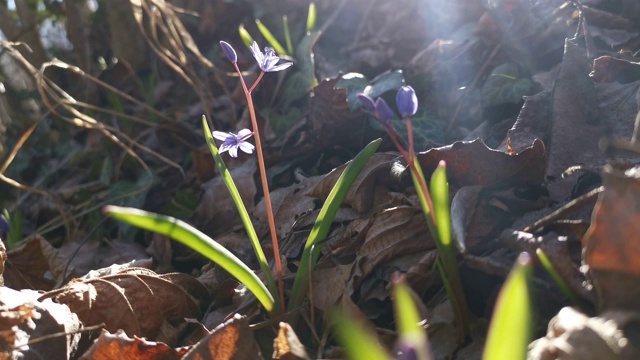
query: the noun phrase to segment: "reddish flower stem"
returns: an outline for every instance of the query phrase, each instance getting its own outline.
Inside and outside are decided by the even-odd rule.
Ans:
[[[252,124],[255,142],[262,187],[265,199],[265,203],[273,249],[276,274],[278,285],[281,309],[283,313],[285,312],[284,291],[282,272],[282,266],[280,256],[279,246],[272,207],[266,171],[259,132],[255,110],[252,99],[251,91],[255,88],[264,75],[264,71],[261,72],[259,76],[250,89],[247,88],[242,75],[236,63],[234,63],[235,69],[239,75],[246,98]]]

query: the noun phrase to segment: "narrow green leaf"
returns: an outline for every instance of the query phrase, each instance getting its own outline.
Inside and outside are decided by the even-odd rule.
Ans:
[[[243,24],[239,24],[239,34],[243,43],[249,48],[250,48],[254,40],[247,30],[245,28]]]
[[[452,242],[449,195],[449,186],[446,173],[446,165],[444,161],[440,161],[431,178],[431,193],[436,220],[436,224],[440,242],[447,251],[453,253],[454,249]]]
[[[550,260],[541,248],[536,249],[536,254],[540,262],[543,267],[549,274],[560,289],[576,306],[581,306],[581,302],[576,294],[571,290],[567,284],[556,270]]]
[[[306,26],[306,30],[307,32],[311,32],[315,29],[316,21],[316,7],[314,2],[311,2],[309,5],[307,21]]]
[[[289,28],[287,15],[283,15],[282,20],[283,18],[283,27],[285,39],[285,42],[287,46],[288,53],[293,54],[294,51]]]
[[[353,182],[380,145],[382,139],[377,139],[368,144],[348,165],[340,176],[327,198],[315,222],[304,248],[300,264],[294,282],[291,296],[288,305],[288,309],[292,310],[301,303],[308,286],[310,266],[316,262],[320,254],[322,247],[313,245],[325,239],[329,232],[331,225],[336,213]]]
[[[492,317],[483,355],[483,359],[492,360],[511,360],[526,359],[528,346],[531,339],[533,318],[530,292],[528,283],[532,272],[531,259],[528,253],[521,253],[518,258],[514,267],[505,282],[501,290],[496,303],[494,313]]]
[[[281,300],[279,299],[278,292],[276,285],[264,253],[246,208],[232,178],[222,159],[219,154],[206,119],[203,115],[202,121],[205,137],[211,153],[214,159],[220,175],[228,190],[238,211],[254,251],[266,280],[269,290],[279,304]]]
[[[428,194],[424,194],[419,182],[425,182],[424,175],[416,156],[413,163],[418,174],[412,173],[412,178],[417,191],[430,232],[434,238],[439,255],[436,264],[446,290],[452,305],[461,334],[460,341],[464,340],[469,334],[469,312],[458,270],[454,247],[451,238],[450,208],[445,163],[441,162],[434,172],[431,178],[431,197],[433,209],[437,224],[433,223],[427,199]]]
[[[113,206],[106,206],[103,211],[108,216],[146,230],[151,231],[167,236],[188,246],[211,260],[227,271],[252,292],[268,312],[273,313],[278,311],[273,298],[269,291],[254,272],[231,252],[205,234],[181,220],[133,208]]]
[[[342,312],[338,310],[332,310],[329,314],[333,326],[332,327],[336,335],[338,341],[345,351],[348,359],[355,360],[391,360],[392,358],[376,339],[374,334],[372,334],[362,325],[358,323],[352,318],[346,315]]]
[[[268,28],[258,19],[256,19],[255,22],[259,30],[264,37],[271,46],[278,54],[283,55],[290,55],[278,41]]]
[[[420,324],[422,320],[417,309],[412,291],[406,283],[404,276],[396,276],[392,277],[392,289],[394,311],[398,336],[398,343],[402,344],[402,347],[409,347],[414,349],[419,360],[427,360],[431,358],[429,348],[426,331]]]

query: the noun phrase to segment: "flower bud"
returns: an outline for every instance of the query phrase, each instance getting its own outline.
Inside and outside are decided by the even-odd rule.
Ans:
[[[402,118],[413,116],[417,112],[418,104],[418,100],[414,90],[411,86],[402,86],[398,91],[396,97],[396,105],[399,112]]]
[[[232,46],[228,43],[224,41],[220,41],[220,45],[223,51],[223,52],[227,58],[231,63],[236,63],[237,61],[237,55],[235,51]]]

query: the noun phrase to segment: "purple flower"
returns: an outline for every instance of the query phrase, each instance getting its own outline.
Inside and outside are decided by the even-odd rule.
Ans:
[[[395,116],[393,111],[385,101],[383,98],[379,97],[375,102],[375,109],[377,113],[379,119],[384,125],[391,126],[391,122],[393,121]]]
[[[258,64],[262,71],[267,72],[273,72],[283,70],[294,64],[291,62],[286,62],[279,65],[276,65],[280,59],[272,48],[266,47],[264,53],[261,52],[258,46],[257,42],[254,41],[250,48],[250,49]]]
[[[411,86],[402,86],[398,91],[396,97],[396,105],[399,112],[402,118],[410,117],[416,113],[418,106],[418,100],[414,90]]]
[[[237,55],[235,51],[232,46],[228,43],[224,41],[220,41],[220,45],[223,51],[223,52],[227,58],[231,63],[236,63],[237,61]]]
[[[366,111],[373,113],[376,111],[375,104],[374,100],[370,97],[364,93],[360,93],[356,95],[362,106]]]
[[[251,144],[245,141],[254,134],[248,129],[241,129],[237,135],[230,132],[228,133],[217,131],[212,132],[213,137],[223,142],[219,150],[220,153],[224,152],[228,150],[229,154],[232,158],[237,158],[238,148],[244,152],[248,154],[252,154],[256,148]]]

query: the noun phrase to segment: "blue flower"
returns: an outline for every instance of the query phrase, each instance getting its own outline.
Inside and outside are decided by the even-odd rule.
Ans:
[[[373,113],[376,111],[375,104],[374,100],[369,96],[363,93],[359,93],[358,95],[357,93],[357,98],[360,102],[362,105],[363,109],[369,112]]]
[[[385,101],[383,98],[379,97],[375,102],[375,109],[379,120],[385,125],[390,126],[395,117],[395,115],[393,111]]]
[[[418,100],[414,90],[411,86],[402,86],[398,91],[396,97],[396,105],[399,112],[402,118],[413,116],[416,112],[418,107]]]
[[[237,158],[238,150],[239,149],[248,154],[252,154],[256,148],[251,144],[245,141],[254,134],[248,129],[241,129],[236,136],[236,134],[217,131],[212,132],[213,137],[223,142],[219,149],[220,154],[221,153],[229,150],[229,155],[233,158]]]
[[[236,63],[237,61],[237,55],[235,51],[231,45],[224,41],[220,41],[220,45],[223,51],[223,52],[227,58],[231,63]]]
[[[272,48],[266,47],[264,53],[261,52],[258,46],[257,42],[254,41],[250,48],[250,49],[258,64],[262,71],[267,72],[273,72],[283,70],[289,67],[294,64],[291,62],[286,62],[279,65],[276,65],[280,59]]]

